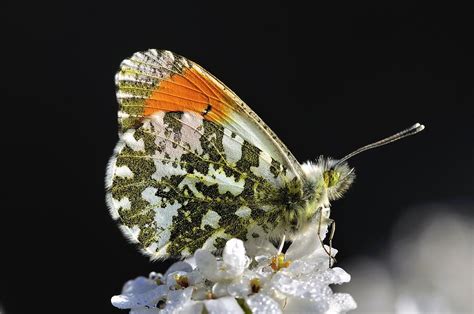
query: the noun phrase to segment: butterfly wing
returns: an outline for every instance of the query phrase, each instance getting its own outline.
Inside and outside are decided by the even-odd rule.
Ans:
[[[146,118],[138,127],[128,129],[123,133],[109,164],[107,180],[108,202],[112,215],[119,223],[122,230],[132,242],[138,243],[144,253],[154,259],[173,257],[183,257],[193,253],[197,248],[221,249],[227,240],[234,237],[246,240],[257,228],[268,235],[278,226],[289,199],[302,191],[298,180],[289,178],[285,167],[239,135],[219,124],[205,119],[197,112],[169,112],[159,111]]]
[[[198,65],[169,51],[148,50],[124,60],[116,76],[117,96],[120,106],[119,110],[120,140],[110,161],[106,181],[108,203],[112,214],[130,240],[139,244],[143,252],[153,259],[186,256],[203,246],[212,250],[222,248],[226,240],[233,237],[245,239],[256,231],[269,234],[277,230],[284,210],[292,200],[302,197],[301,169],[299,163],[264,122],[227,87]]]
[[[123,131],[140,123],[142,119],[160,111],[188,111],[195,112],[203,116],[205,120],[214,122],[236,133],[253,145],[266,152],[288,169],[290,173],[300,179],[302,175],[302,171],[296,159],[281,141],[253,110],[244,103],[237,95],[211,74],[197,64],[183,57],[168,51],[151,49],[144,52],[137,52],[130,58],[123,61],[116,76],[117,96],[120,105],[119,114],[119,123]]]

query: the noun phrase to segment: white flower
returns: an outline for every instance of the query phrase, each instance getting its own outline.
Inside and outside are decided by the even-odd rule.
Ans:
[[[231,280],[240,277],[250,262],[249,258],[245,254],[245,249],[242,241],[237,239],[230,239],[226,244],[222,256],[222,260],[217,260],[213,254],[206,250],[200,249],[195,252],[195,260],[197,268],[203,275],[207,279],[211,281],[218,282],[224,280]]]
[[[269,276],[264,277],[267,281],[262,284],[262,292],[271,296],[281,304],[283,304],[283,309],[292,312],[301,312],[324,313],[328,312],[335,313],[345,312],[355,308],[356,304],[350,295],[344,294],[333,294],[332,290],[329,288],[329,284],[339,284],[350,281],[350,275],[340,268],[329,268],[329,258],[325,251],[318,240],[316,229],[311,229],[299,236],[295,240],[288,249],[284,258],[291,261],[289,265],[280,269]],[[332,249],[332,253],[336,254],[336,250]],[[265,273],[265,268],[260,271]],[[265,256],[259,258],[265,260]]]
[[[128,281],[124,286],[122,290],[122,294],[117,296],[112,297],[111,301],[114,306],[121,309],[132,309],[144,307],[153,307],[162,297],[166,295],[167,289],[163,286],[158,286],[154,281],[144,277],[137,277],[136,279]]]
[[[309,230],[294,240],[284,255],[278,252],[271,242],[260,238],[247,241],[244,248],[244,243],[238,239],[232,239],[227,242],[221,257],[217,257],[206,250],[197,250],[191,259],[173,264],[164,275],[152,273],[149,278],[140,277],[126,283],[121,295],[112,297],[112,305],[122,309],[130,309],[131,314],[146,313],[201,313],[204,309],[209,313],[273,313],[296,312],[327,313],[343,313],[355,308],[356,304],[349,294],[333,293],[329,285],[344,283],[350,281],[350,275],[340,268],[329,268],[328,248],[323,248],[318,239],[316,230]],[[332,255],[337,252],[333,248]]]

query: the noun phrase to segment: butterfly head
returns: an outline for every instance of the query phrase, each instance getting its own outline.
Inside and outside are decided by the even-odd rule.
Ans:
[[[309,183],[318,194],[324,191],[328,201],[336,200],[342,197],[345,192],[349,189],[355,178],[354,168],[350,168],[345,161],[341,162],[338,160],[328,157],[320,156],[316,162],[317,163],[308,162],[302,165],[302,168],[305,173]]]
[[[327,191],[327,196],[329,201],[341,198],[344,193],[346,192],[353,182],[355,178],[354,168],[350,168],[348,165],[347,160],[355,156],[364,151],[379,147],[417,133],[423,130],[424,126],[418,123],[417,123],[409,128],[381,140],[362,147],[345,156],[341,159],[337,160],[330,158],[320,157],[316,165],[316,167],[322,177],[322,182]],[[307,168],[305,169],[310,169],[311,167]]]
[[[317,164],[320,168],[322,172],[322,177],[324,186],[327,190],[327,194],[330,201],[338,199],[342,197],[345,192],[349,189],[355,178],[355,174],[354,169],[349,167],[347,162],[343,162],[341,163],[337,160],[330,158],[320,157]]]

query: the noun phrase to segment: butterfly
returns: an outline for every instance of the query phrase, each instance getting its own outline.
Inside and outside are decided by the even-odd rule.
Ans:
[[[330,201],[340,198],[356,178],[354,170],[347,165],[347,159],[360,152],[418,132],[424,127],[418,124],[381,141],[363,147],[339,160],[321,157],[314,162],[300,163],[262,119],[231,90],[198,64],[170,51],[150,49],[136,54],[122,62],[115,78],[118,103],[119,140],[107,167],[106,182],[106,197],[111,215],[127,238],[138,245],[141,251],[152,259],[181,258],[191,255],[200,247],[215,251],[222,249],[228,239],[237,238],[244,240],[261,237],[280,239],[284,236],[293,237],[314,226],[322,210],[329,208]]]

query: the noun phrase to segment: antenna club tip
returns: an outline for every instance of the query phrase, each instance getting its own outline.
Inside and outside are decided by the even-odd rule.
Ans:
[[[414,125],[414,129],[415,127],[418,131],[422,131],[425,127],[423,124],[417,123]]]

